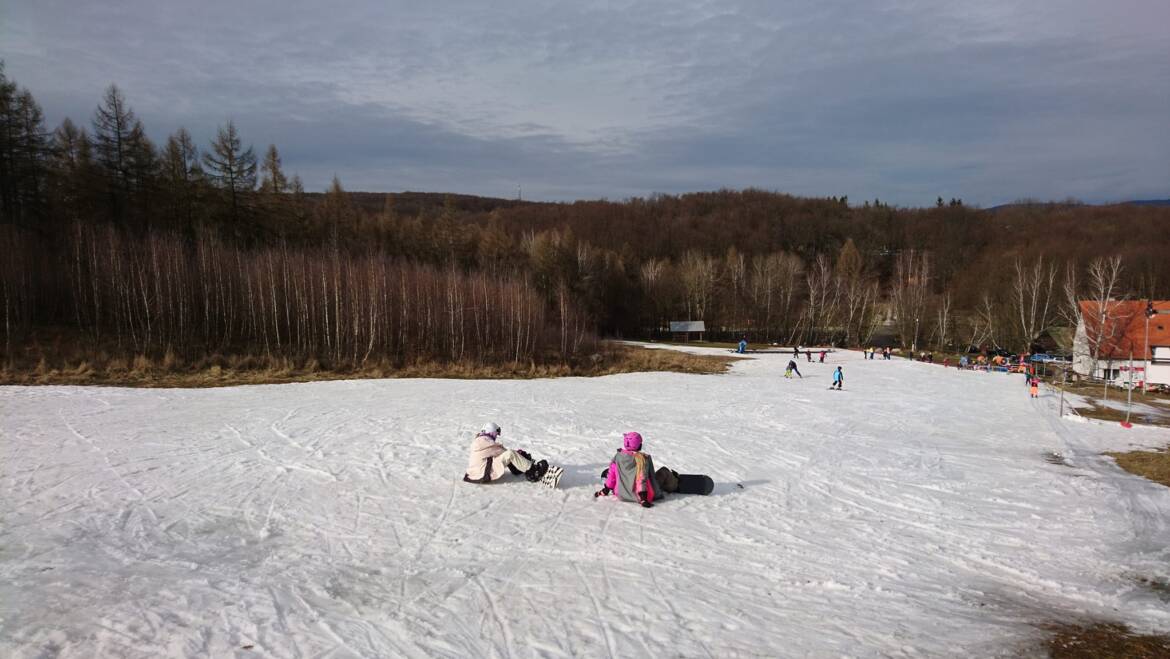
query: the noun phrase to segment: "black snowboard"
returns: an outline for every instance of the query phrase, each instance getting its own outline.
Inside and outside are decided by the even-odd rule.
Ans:
[[[695,474],[678,474],[678,487],[677,492],[683,494],[709,495],[713,491],[714,483],[712,479],[707,475]]]

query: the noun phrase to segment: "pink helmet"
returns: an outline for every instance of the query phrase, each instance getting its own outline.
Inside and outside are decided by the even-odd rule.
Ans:
[[[623,446],[625,450],[638,451],[642,448],[642,438],[640,434],[636,432],[628,432],[623,435]]]

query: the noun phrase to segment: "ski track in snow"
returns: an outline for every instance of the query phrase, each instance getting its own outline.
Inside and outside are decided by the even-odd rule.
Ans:
[[[522,381],[384,380],[186,390],[141,390],[88,387],[0,387],[0,657],[223,656],[255,652],[279,657],[430,656],[917,656],[1038,654],[1039,624],[1051,620],[1113,619],[1145,632],[1170,633],[1170,607],[1137,579],[1170,580],[1170,489],[1127,474],[1101,452],[1168,445],[1170,430],[1060,419],[1052,390],[1030,400],[1018,378],[898,361],[862,360],[859,353],[837,352],[824,364],[801,364],[805,379],[782,378],[789,355],[759,354],[724,375],[634,374],[602,378]],[[713,476],[717,487],[709,497],[675,496],[649,509],[591,496],[625,430],[640,430],[657,465]],[[481,487],[460,481],[473,431],[488,418],[504,426],[503,442],[567,467],[558,492],[513,479]],[[824,383],[837,365],[845,364],[846,392],[828,391]]]

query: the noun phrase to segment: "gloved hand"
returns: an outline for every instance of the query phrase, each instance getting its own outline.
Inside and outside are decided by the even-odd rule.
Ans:
[[[606,487],[603,486],[599,491],[595,492],[595,497],[607,496],[613,491]]]

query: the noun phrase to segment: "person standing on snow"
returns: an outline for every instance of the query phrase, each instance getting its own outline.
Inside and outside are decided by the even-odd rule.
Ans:
[[[741,354],[745,354],[748,344],[746,337],[745,337],[740,340],[738,347],[737,353]]]
[[[522,451],[508,449],[497,441],[503,430],[493,422],[487,422],[473,440],[470,447],[468,465],[463,480],[467,482],[484,484],[500,478],[507,472],[517,475],[523,474],[531,482],[541,481],[550,470],[547,460],[533,461],[529,455]],[[559,479],[561,467],[552,467],[553,473]]]
[[[841,390],[843,386],[843,371],[841,366],[838,366],[833,374],[833,382],[829,389],[835,388]]]
[[[824,363],[826,355],[827,350],[821,350],[819,354],[819,363]]]
[[[1038,398],[1038,388],[1039,382],[1038,378],[1033,377],[1029,384],[1029,390],[1031,398]]]
[[[641,452],[643,441],[641,435],[636,432],[626,432],[623,437],[623,447],[614,454],[607,471],[602,489],[595,493],[595,498],[612,494],[622,500],[636,502],[647,508],[652,507],[655,500],[662,498],[665,493],[656,480],[652,457],[648,454]]]
[[[794,371],[802,380],[802,376],[797,368],[797,364],[795,358],[788,363],[785,374],[785,378],[791,378]]]

